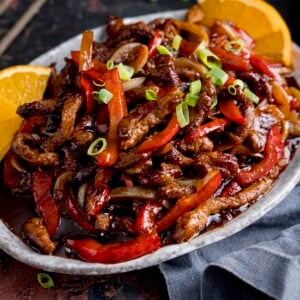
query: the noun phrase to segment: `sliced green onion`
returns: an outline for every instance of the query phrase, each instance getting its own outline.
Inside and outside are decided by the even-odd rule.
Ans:
[[[95,156],[99,154],[105,150],[107,146],[107,140],[105,138],[101,137],[92,142],[87,151],[87,154],[91,156]],[[103,144],[99,150],[96,149],[99,148],[99,147],[100,142],[101,143]]]
[[[224,85],[228,78],[228,74],[221,69],[219,68],[214,68],[212,69],[206,73],[207,78],[208,77],[211,77],[214,84],[218,86],[220,86]]]
[[[200,93],[202,85],[200,80],[196,80],[192,82],[191,83],[189,89],[189,91],[190,93],[195,95],[196,94]]]
[[[105,83],[103,81],[99,80],[99,82],[96,82],[94,79],[93,81],[93,85],[97,86],[98,87],[104,87],[105,85]]]
[[[176,106],[176,114],[178,122],[181,128],[182,128],[189,124],[189,110],[188,106],[184,101]]]
[[[157,94],[154,90],[150,89],[146,89],[145,91],[145,95],[146,99],[150,101],[157,100]]]
[[[246,88],[245,87],[244,92],[245,96],[250,99],[250,100],[256,104],[258,104],[260,99],[259,98],[256,94],[253,93],[250,89]]]
[[[238,79],[234,80],[233,84],[228,86],[228,91],[231,95],[235,96],[237,92],[236,88],[239,86],[242,90],[244,87],[244,82]]]
[[[179,50],[182,39],[182,37],[180,35],[176,34],[173,39],[172,43],[172,47],[176,50]]]
[[[244,42],[242,40],[238,39],[238,40],[229,41],[224,45],[224,49],[227,51],[234,52],[241,50],[244,46]]]
[[[37,274],[37,279],[39,283],[43,288],[48,288],[46,289],[53,287],[54,287],[54,283],[51,277],[49,277],[51,276],[45,273],[41,273],[41,272]]]
[[[108,70],[110,70],[114,68],[115,66],[113,61],[112,60],[108,60],[106,64],[107,71]]]
[[[195,107],[199,98],[199,97],[200,96],[189,93],[187,93],[185,97],[185,102],[188,106]]]
[[[201,60],[204,65],[211,69],[214,68],[221,68],[222,65],[220,60],[218,56],[217,56],[212,52],[208,49],[200,47],[197,52],[198,54],[199,59]]]
[[[92,94],[96,95],[95,98],[99,104],[104,103],[104,104],[108,104],[113,97],[113,94],[111,92],[104,88],[103,88],[98,91],[94,91]]]
[[[236,86],[240,86],[241,88],[242,89],[243,89],[245,85],[243,81],[239,79],[235,79],[237,80],[234,80],[233,85]]]
[[[237,91],[236,92],[236,87],[233,85],[229,85],[227,89],[229,93],[230,94],[234,96],[236,95]]]
[[[171,52],[164,46],[162,45],[160,45],[156,47],[159,53],[159,54],[164,55],[168,55],[172,56]]]
[[[134,73],[134,68],[130,66],[126,65],[122,64],[124,63],[119,63],[117,66],[119,73],[120,78],[122,81],[126,81],[130,80]]]
[[[216,107],[218,103],[218,99],[216,95],[213,100],[213,102],[211,106],[211,110],[212,109]]]

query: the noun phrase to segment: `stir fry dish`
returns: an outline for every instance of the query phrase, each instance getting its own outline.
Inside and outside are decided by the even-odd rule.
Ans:
[[[31,196],[35,211],[22,225],[22,237],[37,251],[55,255],[60,246],[70,255],[89,262],[116,263],[143,256],[169,244],[186,242],[213,227],[223,224],[255,202],[268,191],[292,158],[297,146],[300,134],[300,92],[293,77],[293,67],[269,57],[262,56],[255,51],[255,40],[246,32],[229,21],[217,21],[210,27],[202,25],[203,11],[196,5],[187,11],[184,19],[160,18],[147,23],[124,24],[122,18],[110,16],[106,27],[107,39],[97,42],[92,31],[83,32],[80,48],[71,51],[62,70],[56,72],[55,64],[43,99],[20,105],[17,112],[24,120],[14,137],[3,164],[3,181],[13,194]],[[66,224],[72,225],[73,230],[65,230]]]

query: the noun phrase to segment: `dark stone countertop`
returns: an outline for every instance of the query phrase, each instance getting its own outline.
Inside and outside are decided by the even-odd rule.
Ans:
[[[86,29],[92,28],[105,24],[108,14],[124,17],[142,15],[142,14],[187,8],[196,2],[191,0],[160,0],[156,1],[136,0],[78,0],[49,0],[26,27],[14,42],[0,58],[0,68],[18,64],[29,63],[32,59]],[[51,273],[55,283],[55,288],[47,290],[43,289],[36,280],[36,276],[39,271],[14,260],[0,250],[0,299],[116,299],[168,299],[164,281],[157,267],[154,267],[128,273],[103,276],[73,276]],[[0,39],[33,1],[29,0],[14,0],[6,11],[0,18]],[[290,27],[294,41],[300,43],[300,31],[296,29],[297,17],[296,1],[291,0],[279,1],[270,1],[279,9]]]

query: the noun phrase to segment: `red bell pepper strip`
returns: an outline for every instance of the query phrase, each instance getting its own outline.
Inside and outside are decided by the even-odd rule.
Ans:
[[[192,143],[194,139],[204,136],[214,131],[221,129],[223,130],[226,125],[230,123],[230,122],[228,119],[224,118],[219,118],[204,124],[200,125],[200,126],[188,134],[184,139],[187,144],[191,144]]]
[[[162,205],[158,203],[152,202],[147,202],[142,206],[137,215],[136,222],[135,227],[136,225],[136,229],[139,234],[145,234],[149,233],[154,229],[155,219],[158,214],[161,210],[162,209]]]
[[[105,72],[107,69],[106,64],[98,60],[94,59],[92,61],[92,69],[99,72]],[[71,57],[76,64],[79,65],[80,51],[76,51],[72,50],[71,53]]]
[[[46,120],[45,116],[37,115],[33,115],[35,116],[32,116],[23,122],[19,130],[22,133],[33,133],[34,129],[38,126],[40,126],[42,127],[46,125]]]
[[[227,51],[220,47],[211,47],[210,49],[214,54],[218,56],[222,63],[222,68],[231,70],[240,71],[246,71],[250,70],[250,65],[248,60],[244,57],[235,54],[231,52]]]
[[[236,176],[236,180],[241,186],[245,186],[254,182],[266,175],[279,161],[282,156],[284,147],[284,143],[282,139],[281,134],[277,126],[273,126],[268,133],[264,153],[264,158],[259,162],[251,166],[250,170],[243,170],[239,172]]]
[[[221,112],[230,120],[236,123],[240,124],[244,124],[245,122],[245,120],[234,100],[230,100],[228,101],[220,101],[218,104]]]
[[[67,208],[70,215],[75,222],[83,229],[88,232],[94,233],[98,232],[97,231],[94,226],[90,224],[84,216],[83,213],[78,206],[79,206],[76,202],[71,195],[71,193],[67,193],[66,200],[67,204]]]
[[[180,198],[177,201],[156,223],[156,227],[158,232],[164,231],[165,230],[173,225],[179,217],[188,212],[194,209],[203,202],[213,195],[220,185],[222,179],[221,174],[219,170],[212,170],[203,178],[202,183],[198,188],[196,192],[188,196]]]
[[[99,105],[97,107],[95,119],[95,125],[97,129],[98,132],[104,134],[102,133],[106,133],[108,131],[109,123],[109,114],[107,105]]]
[[[110,192],[110,188],[108,187],[104,187],[103,189],[96,197],[95,203],[93,203],[93,207],[90,208],[88,212],[88,215],[94,217],[96,217],[102,210],[105,205],[108,201]]]
[[[93,84],[90,81],[90,80],[81,75],[80,80],[81,87],[83,88],[85,95],[85,106],[86,112],[87,114],[91,114],[94,110],[96,105],[96,101],[94,98],[93,94],[92,94],[94,90]]]
[[[38,212],[41,214],[45,222],[46,227],[50,237],[53,237],[57,231],[60,221],[60,216],[59,211],[51,192],[52,187],[54,178],[52,170],[39,170],[34,173],[33,177],[32,188],[33,195]]]
[[[157,51],[157,46],[159,46],[162,42],[164,37],[164,33],[160,31],[157,31],[150,41],[148,47],[148,59],[152,58],[155,54]]]
[[[180,129],[179,123],[178,123],[176,114],[173,114],[173,115],[169,123],[166,128],[157,134],[153,136],[153,137],[146,140],[140,145],[136,148],[136,153],[142,153],[144,152],[153,151],[161,147],[162,147],[166,144],[177,134]]]
[[[74,62],[78,65],[79,65],[80,51],[72,50],[71,51],[71,57]]]
[[[107,70],[107,68],[106,64],[98,60],[95,59],[94,58],[92,63],[93,65],[93,70],[103,73]]]
[[[198,48],[199,47],[199,43],[197,42],[189,41],[185,39],[182,39],[179,50],[181,55],[184,56],[188,57],[192,55]]]
[[[105,78],[105,74],[102,72],[97,71],[97,70],[92,69],[90,70],[89,70],[85,72],[84,73],[85,76],[91,79],[91,80],[97,82],[95,83],[103,82]]]
[[[274,79],[277,78],[277,74],[272,70],[269,64],[265,58],[260,55],[256,54],[257,53],[252,52],[250,58],[250,62],[252,66],[260,72],[269,76]]]
[[[79,71],[86,71],[92,68],[93,66],[92,56],[93,44],[93,32],[88,30],[83,32],[80,50],[79,61]]]
[[[4,158],[3,171],[3,181],[5,185],[6,186],[11,189],[15,188],[18,184],[19,181],[21,177],[21,174],[14,168],[13,167],[11,163],[11,159],[15,156],[16,158],[16,156],[12,150],[9,150],[5,156]]]
[[[242,29],[234,24],[229,24],[229,25],[235,32],[240,39],[243,40],[247,48],[252,49],[255,47],[255,42],[253,38],[247,33]]]
[[[112,166],[116,162],[118,155],[118,125],[121,120],[128,114],[127,109],[126,101],[122,84],[119,75],[117,68],[113,68],[105,73],[105,88],[113,94],[112,98],[108,104],[109,118],[109,127],[107,139],[107,146],[105,150],[98,155],[98,166]]]
[[[130,260],[145,255],[154,251],[161,247],[161,240],[156,232],[152,232],[152,233],[145,235],[138,236],[137,238],[118,243],[110,244],[102,244],[93,239],[89,238],[79,240],[67,239],[66,242],[66,246],[76,253],[80,258],[86,261],[92,262],[105,263],[117,263]]]

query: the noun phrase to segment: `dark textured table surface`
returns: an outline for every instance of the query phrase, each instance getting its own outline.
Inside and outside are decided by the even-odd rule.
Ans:
[[[192,0],[160,0],[156,1],[138,0],[63,0],[48,0],[43,7],[0,58],[0,69],[12,65],[28,63],[37,56],[88,28],[93,28],[104,24],[109,14],[125,17],[157,12],[186,8],[196,2]],[[5,254],[0,249],[0,300],[13,299],[143,299],[168,299],[164,281],[158,269],[154,267],[129,273],[104,276],[72,276],[57,274],[51,274],[55,284],[55,288],[47,290],[43,289],[36,280],[37,270],[19,263]],[[24,12],[28,6],[34,2],[33,0],[13,0],[7,10],[0,17],[0,39]],[[293,40],[300,44],[300,32],[297,27],[297,16],[296,1],[289,0],[279,1],[271,1],[281,12],[291,29]],[[0,6],[6,1],[0,0]]]

